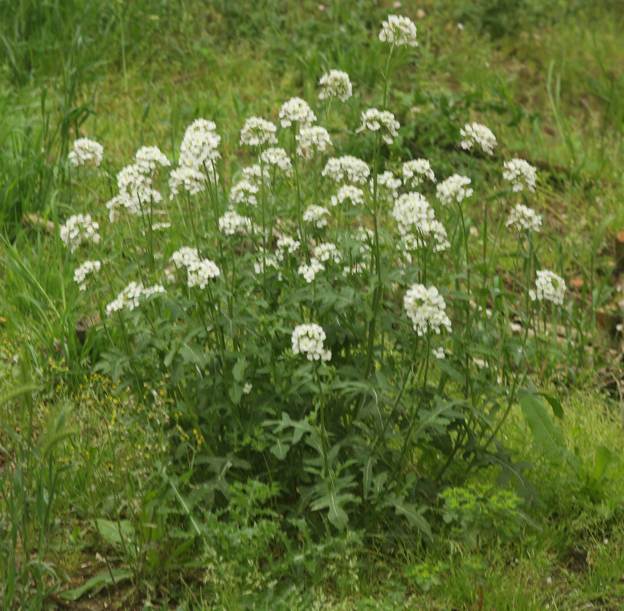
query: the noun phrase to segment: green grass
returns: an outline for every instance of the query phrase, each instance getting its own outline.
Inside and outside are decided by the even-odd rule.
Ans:
[[[189,121],[204,115],[223,127],[225,157],[236,152],[238,130],[248,114],[268,114],[293,94],[312,99],[319,75],[335,65],[350,73],[362,108],[376,95],[374,74],[383,66],[367,46],[388,10],[415,18],[421,43],[418,55],[394,80],[391,98],[408,130],[402,145],[415,156],[422,153],[444,172],[471,164],[453,150],[452,130],[470,119],[481,120],[495,131],[506,157],[521,156],[538,166],[542,177],[535,207],[546,214],[550,239],[541,253],[545,262],[584,282],[578,296],[590,313],[615,310],[613,238],[624,227],[623,136],[624,123],[623,10],[618,2],[430,0],[396,9],[368,1],[327,2],[323,11],[317,1],[212,2],[143,0],[132,2],[0,0],[0,42],[5,50],[0,72],[0,218],[6,238],[0,246],[0,555],[0,580],[12,581],[23,608],[54,608],[66,592],[103,573],[102,587],[84,607],[237,608],[436,609],[577,609],[589,604],[610,610],[624,607],[624,472],[621,400],[605,383],[613,373],[621,384],[621,353],[604,329],[592,335],[593,353],[566,383],[550,389],[562,401],[564,417],[554,421],[573,460],[534,439],[518,407],[504,426],[502,437],[521,469],[523,509],[520,534],[507,533],[506,524],[485,522],[491,536],[470,543],[449,527],[426,545],[419,541],[388,554],[383,542],[363,542],[358,532],[315,541],[303,529],[278,551],[271,546],[275,523],[262,514],[238,527],[214,523],[215,538],[204,546],[196,564],[175,564],[185,545],[183,534],[166,531],[166,514],[190,515],[179,489],[189,476],[170,474],[166,431],[175,426],[175,400],[163,391],[149,407],[89,368],[91,351],[100,350],[91,336],[83,344],[73,331],[83,314],[75,293],[64,290],[71,281],[69,266],[60,265],[58,240],[23,216],[31,212],[56,224],[71,213],[105,205],[109,189],[71,191],[64,158],[75,136],[91,135],[104,144],[111,171],[124,166],[141,144],[157,144],[171,157]],[[475,473],[474,481],[490,483],[516,477],[493,466]],[[485,185],[503,155],[478,175]],[[101,520],[125,514],[130,525],[113,522],[108,529]],[[110,574],[123,576],[113,585]]]

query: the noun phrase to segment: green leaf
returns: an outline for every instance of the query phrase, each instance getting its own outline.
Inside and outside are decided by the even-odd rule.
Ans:
[[[271,453],[275,455],[278,460],[284,460],[290,448],[288,444],[282,442],[281,440],[277,439],[276,443],[270,448]]]
[[[548,402],[552,409],[555,416],[563,420],[564,414],[563,408],[561,402],[557,398],[552,395],[544,393],[539,394]]]
[[[426,510],[424,507],[418,508],[396,495],[391,495],[387,501],[386,506],[393,507],[396,513],[405,517],[411,526],[415,528],[425,535],[430,540],[433,538],[430,526],[428,522],[424,517],[423,514]]]
[[[545,453],[550,459],[558,461],[570,458],[562,433],[553,423],[544,405],[539,396],[534,393],[527,390],[521,390],[519,393],[519,402],[524,416],[531,430],[534,441]]]
[[[113,570],[104,569],[93,577],[88,580],[81,586],[77,588],[60,593],[60,597],[65,600],[72,601],[77,601],[83,596],[88,593],[97,593],[103,588],[110,585],[115,585],[121,582],[129,580],[132,576],[132,572],[126,569],[111,569]]]
[[[114,546],[127,545],[134,537],[134,530],[130,522],[126,520],[122,520],[117,522],[100,518],[95,520],[98,532],[107,543]]]
[[[238,382],[242,382],[245,377],[245,371],[247,366],[247,362],[245,357],[240,357],[237,361],[232,370],[233,378]]]

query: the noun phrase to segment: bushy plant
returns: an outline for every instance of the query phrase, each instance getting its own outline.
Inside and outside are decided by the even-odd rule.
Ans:
[[[380,80],[379,107],[363,110],[359,124],[342,127],[341,106],[350,107],[353,87],[346,73],[332,70],[321,78],[319,100],[314,109],[299,97],[290,99],[279,108],[278,123],[250,116],[240,130],[241,156],[222,157],[220,131],[212,121],[197,118],[186,130],[175,166],[156,146],[140,147],[134,161],[116,174],[117,194],[101,209],[69,217],[59,232],[87,313],[97,307],[101,319],[90,331],[97,369],[131,387],[145,402],[150,400],[156,379],[172,400],[171,452],[175,462],[192,466],[191,485],[210,484],[210,504],[219,511],[235,498],[240,509],[240,482],[257,481],[273,492],[266,500],[271,509],[290,519],[303,517],[314,532],[350,527],[430,536],[428,510],[447,480],[485,464],[509,462],[497,434],[534,368],[549,376],[556,366],[557,323],[567,321],[564,279],[539,267],[540,214],[528,206],[536,187],[536,169],[520,158],[501,163],[498,183],[486,184],[458,173],[442,179],[426,159],[404,159],[400,122],[389,109],[393,71],[417,45],[415,25],[408,18],[390,17],[384,24],[373,52],[386,55]],[[70,156],[73,202],[87,197],[93,182],[110,179],[99,143],[78,139]],[[457,130],[457,149],[482,161],[494,157],[498,144],[493,132],[474,121]],[[506,231],[513,232],[517,252],[510,253],[501,245]]]

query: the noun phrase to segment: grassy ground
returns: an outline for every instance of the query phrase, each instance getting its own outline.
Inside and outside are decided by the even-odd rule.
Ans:
[[[160,511],[181,511],[176,487],[168,474],[166,438],[170,401],[164,393],[149,410],[87,368],[88,352],[82,345],[58,346],[59,338],[72,337],[81,313],[63,292],[63,270],[50,265],[50,240],[40,222],[25,222],[25,214],[52,222],[107,200],[110,193],[85,193],[72,202],[61,178],[68,146],[79,132],[99,139],[116,169],[125,164],[140,144],[157,144],[170,154],[190,120],[203,115],[223,126],[225,152],[236,150],[238,129],[248,114],[267,114],[292,95],[313,98],[317,79],[326,67],[338,66],[349,73],[365,105],[380,60],[368,50],[368,41],[393,4],[363,1],[335,2],[240,1],[117,2],[0,0],[0,33],[5,52],[0,74],[0,218],[9,240],[3,245],[0,303],[0,437],[0,552],[6,559],[0,577],[13,582],[23,608],[66,606],[88,609],[111,607],[249,608],[614,609],[624,608],[624,462],[618,449],[622,446],[621,355],[607,327],[595,334],[593,354],[569,385],[551,389],[561,398],[565,418],[556,421],[572,459],[533,439],[519,413],[506,423],[503,436],[522,468],[523,518],[521,535],[490,517],[476,517],[476,538],[460,526],[424,548],[419,543],[389,557],[382,546],[362,545],[356,533],[330,539],[322,545],[302,538],[302,549],[289,551],[286,569],[277,558],[260,558],[262,535],[255,524],[250,536],[221,529],[216,553],[198,566],[176,566]],[[619,2],[463,0],[404,2],[399,11],[417,21],[421,43],[418,60],[397,77],[391,99],[401,110],[401,123],[414,128],[404,146],[431,159],[433,166],[448,170],[454,160],[452,132],[469,119],[481,119],[496,133],[508,156],[525,157],[543,173],[536,206],[547,215],[552,238],[543,256],[578,281],[578,298],[588,305],[588,319],[608,320],[617,300],[613,279],[615,232],[624,227],[622,167],[624,116],[624,12]],[[142,533],[103,519],[120,506],[146,527]],[[478,473],[480,483],[496,481],[495,466]],[[85,594],[75,589],[94,578]],[[38,591],[35,574],[46,587]]]

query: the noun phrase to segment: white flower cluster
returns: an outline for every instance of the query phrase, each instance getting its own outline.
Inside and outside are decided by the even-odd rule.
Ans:
[[[336,195],[332,196],[330,201],[332,206],[336,206],[345,202],[348,201],[354,206],[362,205],[364,202],[364,191],[361,189],[352,185],[342,185],[339,189]]]
[[[237,212],[230,210],[220,217],[218,223],[220,231],[226,235],[230,236],[237,235],[246,235],[252,232],[253,226],[252,220],[248,217],[240,215]]]
[[[492,155],[497,144],[496,138],[492,131],[485,125],[474,122],[467,124],[460,130],[461,140],[460,145],[462,149],[470,151],[475,147],[480,147],[487,155]]]
[[[109,316],[116,312],[124,310],[132,311],[138,307],[141,301],[155,295],[165,293],[165,288],[161,285],[155,285],[146,287],[140,282],[138,283],[133,281],[128,284],[118,295],[115,299],[106,306],[106,314]]]
[[[196,248],[187,247],[183,247],[173,253],[170,259],[176,268],[181,269],[185,269],[187,273],[187,284],[189,288],[198,287],[201,289],[205,288],[210,280],[220,277],[220,269],[214,262],[209,259],[202,259],[199,254]]]
[[[523,159],[515,158],[504,163],[503,178],[512,183],[512,188],[514,192],[520,192],[526,189],[534,193],[536,185],[537,173],[536,168]]]
[[[542,216],[540,215],[534,210],[522,204],[517,204],[511,212],[505,225],[520,232],[523,231],[530,231],[539,232],[542,225]]]
[[[282,105],[279,111],[279,118],[281,126],[284,128],[290,127],[294,122],[300,126],[308,126],[312,124],[316,121],[316,116],[307,103],[302,99],[297,97],[293,97]]]
[[[74,270],[74,280],[78,285],[80,291],[85,291],[87,286],[87,277],[92,274],[97,273],[101,268],[101,262],[97,260],[91,261],[86,261]]]
[[[216,124],[212,121],[200,118],[192,122],[186,129],[180,148],[179,166],[184,167],[189,167],[198,170],[205,170],[213,162],[221,158],[218,149],[221,140],[220,136],[216,133]]]
[[[433,250],[437,253],[446,249],[450,246],[445,228],[435,217],[435,212],[426,199],[419,193],[411,192],[400,195],[395,202],[392,212],[392,216],[396,220],[402,239],[402,244],[408,251],[423,247],[430,241],[433,245]]]
[[[378,190],[394,199],[398,196],[398,191],[402,184],[401,178],[396,177],[390,170],[377,175],[377,182]],[[372,178],[369,185],[372,192],[374,186]]]
[[[292,163],[286,151],[283,148],[275,147],[264,149],[261,155],[261,159],[264,164],[275,167],[287,174],[290,175],[292,171]]]
[[[203,172],[191,167],[181,166],[171,171],[169,178],[169,184],[171,195],[175,197],[181,190],[188,192],[191,195],[195,195],[204,191],[207,183],[207,178]]]
[[[549,301],[562,306],[566,290],[565,280],[553,272],[548,270],[538,270],[536,279],[535,289],[529,292],[530,298],[534,301]]]
[[[370,174],[370,169],[366,163],[360,159],[348,155],[329,159],[326,164],[322,172],[322,176],[329,178],[336,182],[344,182],[358,184],[366,184]]]
[[[96,244],[100,242],[99,228],[99,224],[93,220],[89,214],[80,214],[70,216],[65,223],[60,228],[60,238],[73,253],[83,242],[92,242]]]
[[[324,153],[333,145],[329,134],[325,128],[320,126],[302,126],[296,136],[297,146],[297,154],[305,159],[309,159],[313,158],[315,154]]]
[[[428,160],[420,158],[422,159],[410,160],[403,163],[402,169],[403,179],[406,186],[414,187],[420,185],[423,181],[425,179],[435,183],[436,181],[435,175]]]
[[[270,177],[270,171],[268,167],[262,167],[258,164],[254,164],[242,169],[243,178],[254,184],[256,184],[269,181]]]
[[[327,262],[331,260],[335,263],[339,263],[342,259],[342,257],[335,244],[331,243],[320,243],[314,247],[313,252],[313,258],[322,263]]]
[[[259,188],[255,183],[243,178],[231,188],[230,195],[230,202],[233,204],[244,204],[254,206],[257,204],[257,195]]]
[[[325,349],[324,344],[326,338],[326,334],[322,327],[313,323],[311,324],[304,324],[296,326],[292,333],[291,339],[292,343],[292,350],[294,354],[301,354],[306,356],[309,361],[327,361],[331,360],[331,351]]]
[[[399,123],[395,118],[394,114],[389,111],[381,111],[375,108],[370,108],[362,112],[361,117],[361,125],[356,131],[357,133],[368,130],[374,133],[380,132],[382,140],[387,144],[392,144],[393,140],[398,136]]]
[[[169,160],[157,146],[142,146],[137,152],[135,156],[135,164],[141,169],[144,174],[151,175],[156,171],[158,167],[168,167],[171,165]]]
[[[328,221],[327,216],[329,215],[329,211],[325,208],[317,205],[311,205],[306,208],[303,214],[303,221],[312,224],[316,227],[320,229],[324,228],[328,225]]]
[[[319,95],[319,99],[323,100],[332,98],[336,98],[342,102],[344,102],[352,96],[352,85],[348,74],[343,71],[333,69],[322,76],[319,82],[320,88]]]
[[[85,165],[91,165],[97,167],[99,167],[103,159],[103,149],[102,145],[95,141],[87,138],[80,138],[74,141],[72,149],[68,155],[68,159],[71,165],[77,167]]]
[[[276,245],[277,251],[276,255],[279,261],[283,261],[287,255],[291,255],[296,253],[300,247],[300,241],[296,240],[289,236],[284,235],[280,235],[277,239]]]
[[[412,20],[405,16],[389,15],[386,21],[383,22],[381,30],[379,34],[379,41],[398,46],[407,46],[414,47],[418,46],[417,37],[417,31],[416,26]]]
[[[253,116],[246,119],[240,134],[240,144],[255,147],[267,145],[272,145],[277,143],[276,133],[277,129],[273,123],[260,117]]]
[[[465,199],[473,195],[473,189],[468,186],[471,184],[471,179],[457,174],[453,174],[437,186],[436,193],[437,197],[442,204],[447,205],[454,203],[460,204]]]
[[[298,269],[298,274],[302,276],[308,284],[312,282],[315,278],[318,273],[325,270],[325,268],[323,264],[315,258],[312,258],[309,264],[301,264]]]
[[[436,287],[433,286],[427,287],[421,284],[414,284],[407,292],[404,297],[404,306],[407,316],[412,322],[414,329],[419,336],[423,336],[430,332],[439,334],[443,328],[450,332],[451,330],[451,322],[446,312],[446,303]]]

